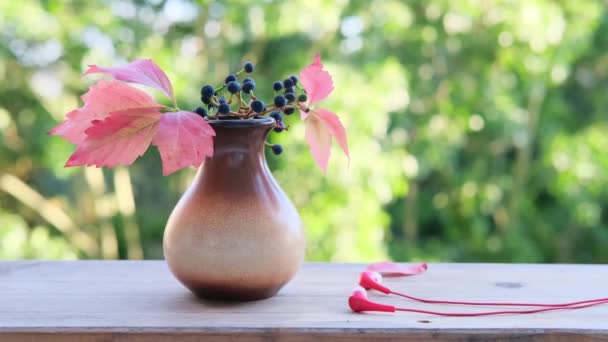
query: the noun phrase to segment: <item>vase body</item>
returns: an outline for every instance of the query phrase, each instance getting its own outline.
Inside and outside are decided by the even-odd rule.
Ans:
[[[296,272],[304,259],[305,241],[301,220],[294,206],[275,180],[267,166],[264,154],[264,143],[266,136],[274,125],[274,119],[250,119],[246,120],[215,120],[209,121],[216,133],[214,140],[214,155],[203,163],[190,186],[179,201],[171,214],[164,232],[163,247],[165,257],[170,269],[177,279],[199,297],[209,299],[236,300],[256,300],[273,296]]]

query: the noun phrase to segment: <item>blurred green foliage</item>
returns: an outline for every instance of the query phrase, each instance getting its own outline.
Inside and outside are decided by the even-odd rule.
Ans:
[[[245,60],[256,62],[256,79],[262,95],[269,98],[271,82],[298,72],[319,51],[335,80],[336,92],[323,105],[339,114],[347,128],[352,155],[350,164],[335,149],[327,176],[323,177],[310,157],[297,116],[289,117],[290,132],[270,137],[286,147],[281,157],[267,156],[276,177],[298,207],[308,228],[308,260],[372,261],[381,259],[414,260],[532,262],[608,262],[608,122],[605,110],[608,105],[608,10],[603,1],[393,0],[355,1],[308,0],[280,1],[197,1],[186,0],[46,1],[0,1],[0,258],[162,258],[162,231],[167,217],[195,171],[187,170],[162,178],[158,152],[153,148],[129,169],[62,168],[73,148],[63,140],[46,134],[69,110],[81,105],[79,97],[94,80],[80,76],[87,64],[115,65],[140,57],[151,57],[169,73],[182,108],[196,107],[202,83],[218,83]]]

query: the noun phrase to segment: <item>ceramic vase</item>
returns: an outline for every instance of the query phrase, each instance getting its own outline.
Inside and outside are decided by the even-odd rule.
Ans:
[[[163,243],[164,255],[171,271],[180,282],[200,298],[243,301],[268,298],[276,294],[295,274],[303,261],[305,250],[305,239],[301,220],[296,209],[269,171],[264,154],[264,145],[267,135],[274,126],[274,118],[238,120],[209,120],[216,133],[214,140],[214,155],[203,163],[191,184],[172,212],[165,229]]]

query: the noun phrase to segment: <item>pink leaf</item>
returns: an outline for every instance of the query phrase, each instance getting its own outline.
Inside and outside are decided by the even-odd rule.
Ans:
[[[158,129],[158,123],[161,115],[158,110],[146,108],[139,108],[112,112],[103,120],[96,120],[91,127],[86,130],[87,137],[78,145],[77,149],[67,162],[66,167],[74,166],[89,165],[112,167],[118,165],[130,165],[146,151]]]
[[[350,158],[348,149],[346,132],[339,119],[334,113],[324,109],[315,109],[308,112],[305,118],[305,136],[311,150],[313,157],[324,173],[326,173],[327,164],[330,156],[331,148],[332,136],[336,139],[346,156]]]
[[[386,261],[382,262],[379,262],[368,265],[366,269],[368,271],[372,271],[380,273],[383,276],[407,276],[416,275],[425,272],[428,268],[427,264],[425,263],[414,265],[405,265]]]
[[[89,65],[89,68],[85,71],[84,75],[95,73],[103,73],[108,74],[118,80],[128,82],[140,84],[149,86],[159,90],[172,100],[174,100],[173,91],[171,83],[164,71],[150,59],[138,59],[126,65],[117,67],[100,67],[96,65]]]
[[[330,131],[322,119],[310,112],[305,121],[305,136],[306,140],[309,145],[313,158],[319,166],[324,174],[326,173],[327,164],[330,156],[331,148],[331,135]]]
[[[332,77],[326,70],[323,70],[323,65],[319,54],[317,54],[312,64],[309,65],[302,70],[300,74],[300,80],[307,93],[309,100],[310,100],[309,105],[311,106],[327,97],[334,89]]]
[[[195,113],[184,111],[171,113],[166,113],[161,116],[159,129],[152,143],[158,147],[162,161],[163,167],[163,174],[168,175],[178,170],[187,166],[199,167],[205,158],[213,155],[213,137],[215,133],[213,129],[204,118]]]
[[[62,136],[72,143],[77,144],[81,143],[86,137],[85,131],[92,126],[92,122],[96,120],[103,120],[108,116],[110,112],[121,111],[127,111],[133,109],[140,109],[157,110],[161,108],[149,95],[142,91],[117,81],[108,81],[102,80],[93,86],[82,98],[84,102],[84,107],[71,111],[66,114],[66,120],[51,130],[49,134]]]
[[[337,141],[346,156],[350,158],[349,153],[346,131],[336,114],[325,109],[319,108],[321,109],[315,109],[314,111],[325,124],[329,130],[331,134]]]

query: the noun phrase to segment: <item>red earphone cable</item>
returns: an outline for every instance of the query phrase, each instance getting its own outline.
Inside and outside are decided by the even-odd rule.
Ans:
[[[369,311],[400,311],[411,312],[443,316],[466,317],[482,316],[506,314],[528,314],[548,311],[559,310],[579,309],[602,304],[608,304],[608,298],[601,298],[565,303],[528,303],[500,302],[478,302],[435,300],[420,298],[401,293],[394,291],[380,283],[383,274],[391,274],[412,275],[424,272],[427,268],[426,264],[404,267],[398,264],[387,262],[382,262],[368,266],[368,271],[362,273],[360,280],[361,290],[366,289],[373,289],[386,294],[390,294],[423,303],[432,304],[445,304],[477,306],[497,306],[520,307],[536,307],[535,309],[521,310],[511,310],[495,311],[472,313],[458,313],[440,312],[416,309],[398,308],[393,306],[368,302],[377,306],[384,306],[380,308],[371,307]],[[351,304],[352,311],[368,311],[366,308],[354,307]]]
[[[409,312],[427,314],[439,316],[454,317],[464,317],[487,316],[491,315],[512,314],[529,314],[549,311],[560,310],[566,310],[579,309],[601,304],[605,304],[608,303],[608,299],[607,301],[596,302],[580,305],[569,306],[553,307],[544,308],[528,310],[516,310],[494,311],[489,312],[467,313],[451,313],[431,311],[414,309],[400,308],[395,308],[396,311]]]
[[[425,299],[416,297],[393,291],[391,291],[390,294],[396,295],[401,297],[420,302],[424,303],[433,304],[449,304],[460,305],[483,306],[509,306],[532,307],[551,307],[556,308],[569,307],[579,305],[583,305],[593,303],[601,303],[608,302],[608,298],[603,298],[580,301],[567,303],[555,304],[531,303],[511,303],[489,302],[475,302],[457,301],[435,300]]]

